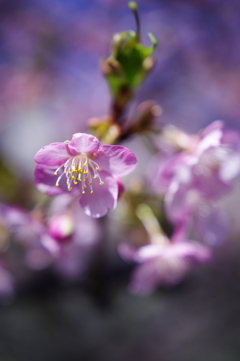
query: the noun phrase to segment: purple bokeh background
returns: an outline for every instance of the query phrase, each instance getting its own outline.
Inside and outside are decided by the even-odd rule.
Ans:
[[[127,6],[127,1],[41,1],[25,0],[20,2],[13,1],[2,1],[0,29],[1,37],[0,76],[0,112],[1,150],[6,158],[15,165],[18,171],[25,171],[30,178],[33,167],[32,158],[38,149],[52,141],[69,139],[73,132],[85,130],[88,118],[105,115],[109,108],[110,97],[107,86],[98,68],[100,59],[109,54],[110,43],[113,33],[135,27],[134,20]],[[156,54],[156,67],[138,93],[135,100],[136,104],[145,99],[152,99],[161,105],[163,112],[160,121],[164,123],[169,122],[182,127],[189,132],[195,132],[215,119],[221,119],[233,127],[239,127],[240,99],[240,60],[238,1],[231,0],[227,5],[224,1],[147,1],[141,0],[139,4],[142,23],[142,36],[145,43],[149,43],[147,32],[152,32],[160,42]]]

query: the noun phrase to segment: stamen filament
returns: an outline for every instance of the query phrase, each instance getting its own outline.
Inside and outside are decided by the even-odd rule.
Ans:
[[[63,164],[57,168],[54,173],[54,175],[57,175],[58,171],[65,165]]]
[[[102,180],[98,171],[100,169],[97,163],[91,159],[88,159],[87,155],[79,154],[69,158],[66,162],[57,168],[54,174],[57,174],[64,166],[64,169],[58,178],[56,184],[57,187],[64,174],[66,177],[66,182],[68,190],[70,191],[73,189],[72,184],[77,185],[81,182],[81,190],[82,194],[86,194],[85,189],[89,186],[91,195],[94,193],[93,186],[93,180],[97,178],[99,179],[99,184],[102,185],[105,183]]]
[[[58,186],[59,186],[59,183],[61,179],[64,174],[63,172],[58,178],[55,185]]]

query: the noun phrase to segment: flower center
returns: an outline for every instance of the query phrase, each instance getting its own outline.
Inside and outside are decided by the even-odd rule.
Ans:
[[[65,174],[67,181],[66,183],[69,191],[73,190],[73,184],[76,185],[80,184],[81,188],[82,194],[86,194],[85,189],[89,186],[91,195],[94,193],[92,183],[94,179],[99,179],[99,184],[103,186],[104,182],[101,179],[99,172],[99,167],[97,163],[91,159],[90,159],[85,155],[79,154],[75,156],[70,158],[66,162],[56,169],[53,175],[58,175],[58,172],[62,172],[58,178],[55,185],[59,186],[60,181]]]

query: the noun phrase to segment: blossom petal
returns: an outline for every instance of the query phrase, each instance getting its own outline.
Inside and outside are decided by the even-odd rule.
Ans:
[[[64,175],[60,182],[58,188],[56,185],[57,177],[54,173],[55,168],[47,167],[40,164],[36,166],[35,171],[35,183],[39,191],[43,192],[50,196],[55,196],[63,193],[68,192],[68,191]]]
[[[235,152],[230,155],[229,156],[226,162],[223,163],[219,173],[220,178],[223,182],[228,183],[230,182],[239,175],[240,171],[240,154],[236,152]]]
[[[240,134],[236,131],[228,129],[224,129],[223,132],[223,134],[221,140],[221,144],[226,144],[232,148],[234,150],[239,151],[240,138]]]
[[[171,238],[171,242],[174,243],[181,243],[188,238],[186,236],[189,224],[188,225],[189,221],[188,216],[187,218],[182,220],[177,224],[175,229]]]
[[[217,128],[206,134],[200,141],[197,148],[197,152],[196,153],[199,158],[203,153],[205,151],[212,147],[219,147],[221,143],[221,140],[223,132],[222,129],[219,129]]]
[[[136,268],[133,272],[131,277],[131,281],[129,287],[129,289],[132,293],[137,294],[145,295],[149,294],[154,291],[154,290],[161,282],[161,277],[159,274],[158,263],[157,259],[154,259],[154,261],[149,261],[138,266]]]
[[[190,241],[183,241],[185,242],[181,242],[169,245],[168,249],[166,249],[165,255],[169,258],[176,258],[183,259],[190,265],[192,265],[196,263],[204,263],[210,260],[211,256],[211,250],[206,246],[198,243],[194,241],[188,242]]]
[[[104,184],[100,186],[98,179],[93,181],[93,186],[94,192],[92,195],[87,189],[86,193],[81,196],[80,200],[80,204],[86,214],[94,218],[98,218],[103,216],[107,213],[108,209],[113,209],[116,207],[118,196],[118,188],[117,181],[108,173],[104,171],[100,171],[99,173]]]
[[[200,134],[201,139],[207,136],[211,133],[215,131],[216,130],[218,130],[223,131],[224,127],[224,122],[220,120],[217,120],[211,123],[205,128],[202,130],[201,135]]]
[[[36,154],[34,158],[35,162],[39,164],[43,164],[47,166],[54,166],[56,167],[61,165],[65,163],[70,156],[68,149],[67,144],[63,142],[55,142],[57,143],[52,143],[40,149]]]
[[[105,145],[100,147],[99,151],[96,156],[94,160],[96,161],[100,168],[109,172],[115,176],[120,177],[124,176],[131,172],[135,168],[137,164],[137,160],[134,154],[127,148],[123,146],[115,145]]]
[[[79,153],[82,154],[96,153],[98,151],[99,147],[99,141],[95,136],[84,133],[77,133],[72,136],[72,139],[68,145],[69,150],[72,155]]]
[[[174,223],[184,222],[187,218],[191,212],[192,208],[197,204],[201,196],[199,192],[195,189],[191,189],[191,184],[185,183],[181,183],[176,179],[174,179],[169,188],[167,192],[165,197],[164,204],[167,214],[171,221]]]
[[[118,245],[118,252],[121,257],[126,261],[130,262],[132,261],[136,261],[136,257],[138,250],[138,249],[133,246],[129,243],[125,242],[123,242]]]

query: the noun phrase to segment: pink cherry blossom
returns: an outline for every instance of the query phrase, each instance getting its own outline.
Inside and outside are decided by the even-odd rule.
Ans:
[[[133,293],[144,294],[150,293],[159,285],[173,285],[179,283],[186,275],[194,264],[207,262],[211,258],[211,253],[210,249],[196,242],[190,241],[183,238],[183,231],[181,226],[174,234],[170,241],[166,236],[160,236],[161,242],[157,244],[152,243],[138,248],[135,248],[129,244],[125,243],[120,244],[119,248],[119,252],[123,259],[127,261],[133,261],[139,264],[133,272],[129,288]]]
[[[106,214],[108,209],[115,209],[119,193],[119,185],[118,178],[130,173],[136,166],[137,162],[135,155],[128,149],[122,146],[116,145],[106,145],[100,146],[98,139],[91,135],[83,133],[75,133],[70,142],[53,143],[44,147],[38,151],[34,158],[37,164],[35,172],[35,180],[39,190],[51,196],[67,192],[71,192],[79,198],[79,202],[86,214],[95,218],[101,217]]]

